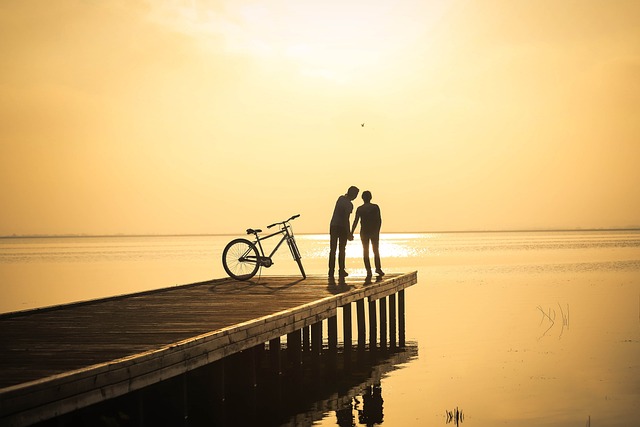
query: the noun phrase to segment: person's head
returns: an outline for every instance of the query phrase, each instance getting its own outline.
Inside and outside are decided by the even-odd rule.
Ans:
[[[369,203],[371,201],[372,197],[372,196],[371,192],[367,190],[362,193],[362,198],[365,203]]]
[[[347,196],[352,200],[354,200],[357,196],[359,192],[359,190],[357,187],[353,186],[350,186],[347,192]]]

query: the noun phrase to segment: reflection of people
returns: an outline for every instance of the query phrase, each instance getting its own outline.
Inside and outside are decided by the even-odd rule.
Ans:
[[[343,278],[348,276],[345,267],[345,253],[347,240],[353,240],[353,234],[350,230],[349,218],[353,208],[352,200],[356,198],[359,192],[357,187],[351,186],[345,195],[341,195],[337,200],[331,220],[330,225],[330,243],[329,266],[329,278],[333,278],[335,267],[336,250],[338,250],[339,278]]]
[[[355,427],[355,419],[353,415],[353,406],[350,399],[348,403],[343,408],[336,410],[337,425],[340,427]]]
[[[381,385],[377,384],[377,385],[367,387],[363,396],[363,409],[358,411],[358,415],[359,423],[368,426],[372,426],[383,423],[383,402]]]
[[[370,203],[372,196],[370,191],[364,191],[362,194],[363,204],[357,208],[351,232],[352,235],[360,219],[361,225],[360,234],[363,247],[363,257],[368,279],[372,276],[369,254],[369,243],[370,241],[374,253],[375,271],[378,276],[385,275],[381,268],[381,262],[379,252],[379,235],[382,222],[380,209],[378,205]]]

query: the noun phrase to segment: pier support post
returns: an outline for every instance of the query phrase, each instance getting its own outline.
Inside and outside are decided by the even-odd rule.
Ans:
[[[279,375],[282,373],[281,366],[281,362],[280,351],[281,341],[280,337],[273,339],[269,341],[269,350],[270,354],[271,362],[274,372]]]
[[[336,375],[337,371],[338,338],[337,315],[327,318],[328,350],[327,367],[327,374],[332,378]]]
[[[352,345],[352,322],[351,303],[342,306],[343,318],[343,333],[344,345],[345,351],[351,349]]]
[[[309,326],[302,328],[302,336],[303,334],[302,341],[302,347],[303,351],[308,352],[310,351],[310,345],[311,341],[310,332],[310,328]]]
[[[311,350],[313,355],[320,355],[322,348],[322,320],[311,325]]]
[[[330,351],[337,351],[337,316],[332,316],[327,319],[328,331],[328,347]]]
[[[377,345],[377,324],[376,305],[376,301],[369,298],[369,327],[370,339],[369,344],[372,351],[376,349]]]
[[[302,330],[297,330],[288,334],[287,335],[287,348],[288,360],[290,365],[297,366],[301,364],[301,357],[302,335]]]
[[[181,375],[180,386],[182,394],[182,399],[183,419],[186,420],[189,418],[189,409],[188,388],[187,377],[188,373],[186,372]]]
[[[213,363],[212,375],[215,386],[214,388],[217,395],[217,397],[220,402],[224,402],[226,398],[225,375],[225,361],[226,357],[221,359]]]
[[[392,293],[389,297],[389,334],[390,348],[396,348],[396,295]]]
[[[144,388],[136,392],[137,402],[138,425],[141,427],[146,427],[145,418],[145,399],[146,389]]]
[[[343,355],[344,365],[345,372],[349,372],[351,368],[352,337],[352,312],[351,303],[342,306],[343,320],[343,331],[344,351]]]
[[[254,346],[247,351],[249,351],[250,367],[249,366],[250,372],[250,384],[253,388],[257,387],[257,375],[259,354],[257,353],[260,351],[258,347]]]
[[[399,346],[404,348],[405,344],[405,294],[403,289],[398,292],[398,310],[399,332]]]
[[[379,305],[380,329],[380,348],[385,349],[387,345],[387,308],[386,304],[387,304],[386,297],[380,298],[378,303]]]
[[[366,336],[365,317],[365,313],[364,298],[356,302],[357,317],[358,331],[358,348],[364,348],[366,344]]]

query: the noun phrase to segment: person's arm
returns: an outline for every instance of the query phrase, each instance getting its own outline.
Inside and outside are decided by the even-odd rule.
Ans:
[[[360,212],[357,208],[353,224],[351,228],[350,234],[349,238],[353,239],[353,234],[355,230],[360,219]]]

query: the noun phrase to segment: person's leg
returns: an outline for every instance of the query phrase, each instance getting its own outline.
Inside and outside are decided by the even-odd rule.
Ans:
[[[330,271],[328,272],[329,276],[333,276],[334,274],[336,258],[336,253],[338,245],[338,238],[339,236],[335,229],[331,228],[330,231],[330,247],[329,262],[328,266]]]
[[[379,234],[374,234],[376,235],[371,236],[371,241],[374,254],[374,261],[376,269],[376,273],[380,275],[384,275],[384,274],[381,268],[381,261],[379,251]]]
[[[363,259],[366,271],[368,276],[371,276],[371,266],[369,254],[369,245],[370,239],[369,235],[360,233],[363,249]]]
[[[348,237],[346,232],[341,232],[338,238],[338,262],[339,266],[340,274],[346,276],[345,264],[346,252],[347,237]]]

